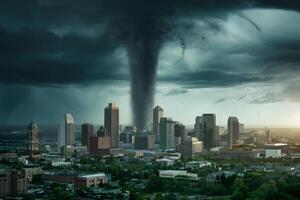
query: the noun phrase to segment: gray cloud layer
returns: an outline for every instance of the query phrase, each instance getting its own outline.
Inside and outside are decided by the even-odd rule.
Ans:
[[[118,51],[127,45],[123,38],[141,33],[134,27],[138,24],[147,23],[147,28],[153,31],[152,36],[161,38],[163,47],[164,43],[176,41],[186,54],[185,48],[198,48],[214,54],[211,58],[189,70],[189,63],[185,62],[186,57],[174,66],[175,69],[167,74],[159,74],[158,81],[177,84],[179,89],[171,91],[165,95],[173,95],[177,93],[186,93],[188,89],[211,87],[233,87],[241,84],[252,83],[274,82],[293,78],[299,73],[300,53],[300,41],[298,35],[290,32],[288,36],[285,31],[271,35],[266,34],[267,30],[249,16],[242,12],[246,10],[258,9],[278,9],[298,12],[300,8],[300,1],[260,0],[234,0],[221,3],[217,0],[189,1],[174,0],[158,1],[140,1],[136,0],[128,1],[76,1],[67,0],[62,1],[32,0],[28,1],[0,1],[0,83],[3,84],[56,87],[63,87],[67,85],[88,85],[130,80],[128,72],[128,61],[126,57],[118,57]],[[257,31],[258,36],[253,36],[249,42],[242,41],[238,43],[228,42],[218,43],[214,41],[214,37],[220,33],[226,35],[223,25],[231,14],[236,14]],[[1,90],[2,95],[0,101],[5,114],[11,113],[30,89],[17,89],[12,93],[3,86]],[[257,103],[270,102],[272,94],[252,102]],[[291,91],[288,83],[286,89]],[[283,93],[289,96],[292,93]],[[180,54],[176,60],[180,59]],[[292,100],[297,101],[297,97]]]

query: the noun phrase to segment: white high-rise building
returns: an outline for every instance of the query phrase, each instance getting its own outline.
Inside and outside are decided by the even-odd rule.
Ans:
[[[164,116],[164,112],[162,108],[160,106],[156,106],[153,110],[153,133],[155,137],[155,143],[159,144],[159,138],[160,140],[159,132],[160,126],[159,128],[160,119]]]
[[[75,130],[74,119],[70,113],[66,113],[64,118],[61,123],[60,126],[58,134],[58,151],[61,152],[61,149],[62,147],[73,146],[75,145]]]

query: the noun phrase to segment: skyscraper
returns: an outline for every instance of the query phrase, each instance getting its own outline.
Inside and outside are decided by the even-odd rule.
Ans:
[[[93,125],[89,123],[84,123],[83,125],[82,123],[81,132],[81,140],[82,146],[87,146],[87,149],[89,149],[90,145],[90,137],[94,134]]]
[[[159,128],[160,118],[164,116],[164,112],[162,108],[161,107],[157,105],[153,110],[153,133],[155,137],[155,143],[159,143]]]
[[[175,137],[179,137],[181,142],[184,142],[186,139],[185,127],[184,125],[180,123],[176,123],[174,129],[174,133]]]
[[[75,144],[75,134],[74,119],[70,113],[66,113],[65,118],[65,138],[66,138],[65,142],[65,146],[74,146]]]
[[[265,131],[266,143],[271,143],[272,141],[272,137],[271,133],[269,129],[268,130],[266,126],[265,128]]]
[[[135,136],[134,137],[134,145],[135,149],[140,150],[142,150],[153,149],[154,145],[154,135],[137,135]]]
[[[175,135],[174,136],[175,130],[174,132],[175,123],[171,118],[163,117],[161,117],[159,125],[159,136],[160,136],[159,140],[159,144],[160,148],[165,150],[166,149],[171,149],[175,148],[175,143],[174,139]]]
[[[104,127],[104,126],[101,125],[98,130],[97,132],[97,136],[100,137],[102,137],[107,136],[107,132]]]
[[[233,144],[237,144],[239,139],[240,132],[239,129],[240,129],[239,126],[239,122],[237,117],[229,117],[228,119],[227,130],[228,144],[229,148],[233,148],[232,147]]]
[[[111,146],[112,148],[116,148],[118,147],[119,137],[119,108],[113,103],[109,103],[108,107],[106,107],[104,111],[105,111],[104,118],[105,119],[104,126],[107,132],[108,136],[112,137],[111,138],[110,143],[111,141]]]
[[[194,130],[195,132],[195,136],[198,140],[203,141],[203,137],[202,126],[202,116],[196,116],[195,121]]]
[[[245,133],[245,127],[244,123],[239,123],[239,130],[240,134]]]
[[[203,143],[204,149],[209,149],[217,146],[218,144],[217,145],[218,140],[216,128],[216,115],[214,114],[203,114],[202,117],[202,127],[203,139]]]
[[[60,127],[58,138],[58,151],[61,152],[63,146],[65,148],[68,146],[74,146],[75,144],[75,134],[74,119],[70,113],[66,113]]]
[[[191,159],[192,158],[196,155],[201,153],[203,149],[203,142],[198,140],[198,139],[194,137],[190,137],[185,141],[183,142],[177,146],[177,151],[182,154],[182,157],[187,159]]]
[[[28,154],[30,157],[34,157],[39,155],[39,142],[38,129],[37,124],[32,121],[31,121],[27,127],[26,134],[27,132],[27,150]]]

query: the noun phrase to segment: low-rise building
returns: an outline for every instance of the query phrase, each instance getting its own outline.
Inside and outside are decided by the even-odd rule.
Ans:
[[[159,177],[166,178],[184,177],[189,178],[196,179],[198,178],[198,174],[194,173],[189,173],[185,170],[159,170]]]
[[[3,197],[10,194],[11,180],[11,173],[10,171],[2,170],[4,171],[0,171],[0,197]]]
[[[79,155],[83,155],[87,154],[87,146],[67,146],[65,150],[65,155],[72,155],[74,154]]]
[[[262,158],[264,154],[264,150],[262,149],[227,149],[229,150],[224,150],[220,151],[220,157],[223,159],[249,159]]]
[[[280,158],[282,155],[281,149],[265,149],[265,157],[268,158]]]
[[[108,154],[110,153],[111,143],[111,137],[109,136],[93,136],[91,137],[90,138],[90,147],[89,151],[91,155],[103,155]]]
[[[63,172],[52,172],[44,171],[42,177],[43,180],[47,181],[60,183],[65,184],[73,184],[74,182],[74,177],[77,176],[73,174],[75,173]]]
[[[268,158],[278,158],[282,157],[283,154],[288,154],[289,152],[289,148],[288,144],[282,143],[275,143],[273,144],[266,144],[265,147],[265,157]]]
[[[6,169],[0,171],[0,197],[4,197],[8,195],[16,195],[26,193],[28,188],[28,182],[23,173],[21,173],[21,171]]]
[[[24,168],[23,170],[25,178],[30,182],[32,181],[32,177],[35,175],[42,174],[43,172],[42,168],[40,167],[27,167],[29,168]]]
[[[135,157],[141,157],[154,158],[156,156],[156,152],[155,151],[143,150],[136,150],[135,153]]]
[[[185,164],[185,168],[188,169],[197,169],[205,167],[211,166],[211,162],[207,161],[189,161],[191,162],[186,162]]]
[[[29,156],[22,156],[18,157],[18,162],[23,164],[27,166],[27,164],[28,166],[30,162],[29,161]]]
[[[9,153],[1,153],[0,156],[0,161],[5,161],[16,160],[18,157],[16,153],[11,153],[7,152]]]
[[[85,187],[90,188],[90,187],[94,188],[98,187],[103,184],[106,184],[107,182],[107,178],[105,174],[106,173],[95,173],[97,174],[92,174],[80,176],[76,177],[74,181],[76,186],[79,187]]]
[[[72,165],[72,162],[60,161],[53,161],[52,163],[51,161],[51,166],[55,167],[59,167],[70,166]]]
[[[175,160],[170,159],[166,158],[162,158],[160,159],[156,159],[157,162],[162,164],[169,165],[167,166],[172,165],[175,163]]]
[[[243,173],[232,171],[218,171],[207,175],[206,177],[206,181],[209,182],[222,182],[222,179],[224,179],[230,176],[237,175],[235,176],[243,177],[244,175]]]
[[[174,152],[168,152],[165,154],[163,154],[163,157],[168,159],[175,160],[180,160],[182,155],[180,154],[182,153]]]

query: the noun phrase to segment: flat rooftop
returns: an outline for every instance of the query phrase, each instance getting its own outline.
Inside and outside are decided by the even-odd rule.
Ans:
[[[79,176],[79,177],[84,178],[92,178],[101,176],[105,176],[105,173],[94,173],[96,174],[91,174]]]

